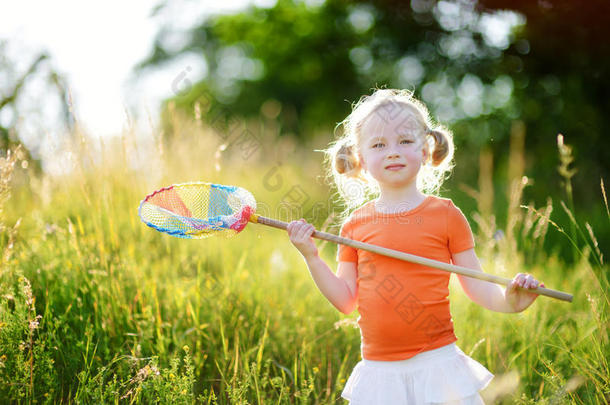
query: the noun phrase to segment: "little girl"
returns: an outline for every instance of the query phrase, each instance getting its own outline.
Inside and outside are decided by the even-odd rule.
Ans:
[[[336,275],[320,257],[311,237],[314,227],[302,219],[290,223],[287,230],[291,241],[303,256],[318,288],[337,309],[346,314],[358,308],[362,360],[356,365],[341,394],[353,405],[438,404],[484,404],[478,392],[494,377],[485,367],[463,353],[456,344],[448,297],[450,273],[341,245],[338,250],[338,267]],[[467,219],[451,200],[434,196],[446,174],[450,171],[453,152],[452,133],[431,123],[427,109],[407,91],[383,89],[362,98],[343,122],[344,135],[327,150],[334,180],[349,209],[357,207],[344,222],[340,234],[348,238],[482,271],[474,249],[474,241]],[[519,288],[536,288],[540,283],[530,275],[518,273],[506,289],[491,283],[463,276],[457,276],[467,296],[477,304],[497,312],[521,312],[533,303],[538,295]],[[366,203],[366,196],[372,194],[379,197]]]

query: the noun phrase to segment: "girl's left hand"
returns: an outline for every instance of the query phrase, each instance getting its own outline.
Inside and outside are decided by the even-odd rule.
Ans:
[[[535,301],[539,294],[529,292],[525,290],[516,287],[522,287],[528,289],[534,289],[539,286],[544,287],[545,285],[537,280],[532,276],[528,274],[518,273],[507,287],[505,293],[505,297],[507,302],[516,312],[520,312],[526,309]]]

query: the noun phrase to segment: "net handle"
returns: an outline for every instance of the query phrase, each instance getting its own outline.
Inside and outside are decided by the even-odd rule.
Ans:
[[[435,268],[441,270],[458,274],[473,278],[507,286],[511,283],[511,279],[506,278],[475,270],[438,261],[379,246],[358,241],[332,234],[315,230],[311,237],[340,244],[394,258]],[[538,287],[535,289],[516,288],[568,302],[572,302],[573,295],[563,292],[542,287]],[[253,214],[250,218],[250,222],[261,224],[284,230],[286,230],[289,223]]]

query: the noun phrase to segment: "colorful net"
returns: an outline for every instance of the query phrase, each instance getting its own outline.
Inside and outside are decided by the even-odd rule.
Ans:
[[[238,233],[245,227],[256,208],[256,202],[253,196],[245,189],[238,187],[199,182],[173,185],[156,191],[146,197],[140,204],[138,211],[141,220],[150,227],[177,237],[186,238],[205,238],[212,235],[217,236],[231,237]]]

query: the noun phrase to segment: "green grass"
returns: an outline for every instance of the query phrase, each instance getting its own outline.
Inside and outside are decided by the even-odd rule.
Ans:
[[[183,124],[182,133],[196,133],[196,142],[178,136],[159,153],[159,143],[147,146],[126,132],[124,138],[96,150],[92,141],[82,142],[73,155],[78,157],[70,174],[54,177],[32,173],[17,166],[11,171],[10,159],[3,160],[0,221],[4,225],[0,245],[2,256],[0,279],[0,398],[9,403],[82,403],[341,404],[340,391],[360,355],[359,331],[352,324],[356,314],[347,317],[334,310],[317,290],[298,251],[292,247],[285,232],[253,224],[233,239],[182,240],[152,231],[140,222],[136,214],[139,201],[152,190],[172,183],[201,180],[241,186],[251,191],[260,203],[275,210],[288,192],[298,185],[309,197],[306,206],[329,200],[329,188],[317,176],[322,176],[321,157],[310,152],[317,144],[296,154],[294,144],[265,141],[257,153],[246,159],[236,144],[220,149],[220,139],[208,131]],[[484,394],[489,403],[604,404],[610,399],[608,316],[608,270],[591,240],[571,234],[582,259],[572,266],[541,249],[545,216],[530,209],[521,209],[513,231],[504,240],[493,241],[481,230],[476,239],[487,272],[510,277],[518,271],[529,271],[551,288],[574,293],[572,305],[543,297],[522,314],[499,314],[488,311],[468,301],[454,278],[451,290],[452,311],[460,347],[497,376]],[[337,247],[324,243],[321,252],[332,268]],[[275,149],[290,154],[282,162]],[[313,220],[320,227],[327,217],[323,215]],[[557,226],[581,228],[576,222]],[[552,224],[546,232],[558,232]]]

